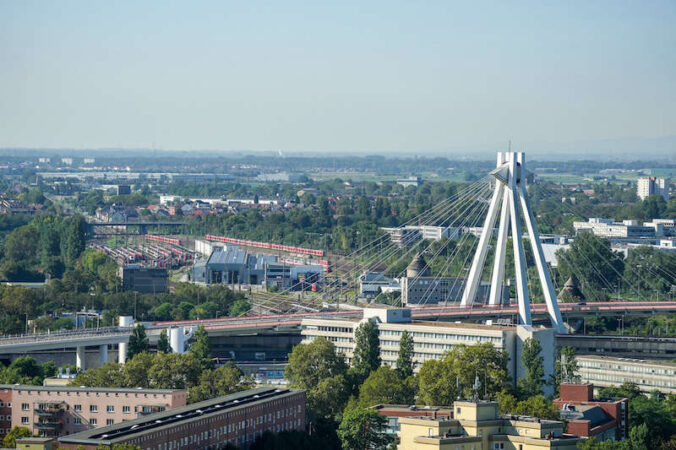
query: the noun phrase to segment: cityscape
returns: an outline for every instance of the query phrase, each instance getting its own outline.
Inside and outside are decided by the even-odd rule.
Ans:
[[[598,1],[572,4],[435,2],[424,3],[272,2],[20,2],[0,2],[0,146],[0,447],[34,450],[324,449],[451,450],[676,450],[676,51],[676,5]]]

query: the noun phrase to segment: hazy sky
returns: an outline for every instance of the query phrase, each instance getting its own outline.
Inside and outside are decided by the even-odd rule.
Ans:
[[[58,1],[0,0],[0,147],[148,147],[186,149],[321,151],[439,151],[514,141],[568,142],[582,140],[657,137],[676,134],[676,2],[672,1],[438,1],[268,1]]]

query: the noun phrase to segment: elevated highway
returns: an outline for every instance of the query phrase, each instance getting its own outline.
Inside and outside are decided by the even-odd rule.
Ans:
[[[223,334],[278,330],[285,331],[299,327],[303,318],[317,317],[358,318],[362,316],[362,310],[346,310],[284,314],[263,315],[233,318],[224,318],[197,320],[155,322],[149,328],[165,328],[173,326],[204,326],[210,334]],[[576,319],[590,316],[646,316],[662,314],[676,314],[676,301],[662,302],[600,302],[583,305],[577,304],[559,304],[564,320]],[[471,307],[463,307],[456,305],[447,306],[428,306],[412,308],[412,317],[416,320],[439,320],[443,321],[464,320],[486,320],[511,319],[516,322],[518,315],[518,306],[498,306],[494,307],[475,305]],[[543,321],[548,317],[545,304],[532,304],[531,309],[533,317]]]

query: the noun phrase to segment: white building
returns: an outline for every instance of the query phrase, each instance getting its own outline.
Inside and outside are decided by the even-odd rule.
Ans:
[[[585,383],[591,383],[599,387],[619,386],[626,382],[635,383],[643,392],[648,393],[654,390],[658,390],[665,394],[676,394],[676,363],[664,361],[648,360],[589,355],[578,355],[576,357],[579,368],[577,375],[581,376],[581,381]]]
[[[384,365],[396,366],[401,335],[404,330],[412,336],[414,343],[414,371],[418,371],[423,362],[432,359],[441,359],[446,352],[459,345],[473,345],[483,343],[489,343],[499,349],[507,351],[510,357],[508,370],[513,382],[526,373],[521,361],[521,354],[524,341],[529,338],[539,339],[543,350],[542,354],[546,380],[554,370],[554,353],[555,337],[554,330],[550,328],[535,328],[531,326],[504,326],[463,323],[415,321],[411,319],[411,308],[397,308],[375,305],[364,309],[363,319],[306,317],[301,322],[303,342],[308,343],[321,335],[333,342],[338,352],[344,354],[348,362],[352,359],[355,346],[354,334],[356,330],[363,321],[370,320],[378,327],[380,343],[380,355]]]
[[[452,239],[460,236],[463,230],[458,227],[451,227],[424,225],[423,226],[413,225],[408,225],[401,227],[382,227],[381,229],[388,233],[392,242],[399,246],[404,247],[412,245],[422,239],[435,240],[440,240],[443,238],[448,238]]]
[[[646,238],[655,238],[664,234],[664,224],[652,222],[648,223],[640,224],[635,220],[626,220],[622,222],[616,222],[612,219],[590,218],[587,222],[575,221],[573,225],[576,234],[583,232],[591,232],[597,236],[608,238],[633,239]]]
[[[652,195],[661,195],[667,202],[669,198],[669,180],[664,178],[650,177],[639,178],[637,184],[637,196],[643,200]]]

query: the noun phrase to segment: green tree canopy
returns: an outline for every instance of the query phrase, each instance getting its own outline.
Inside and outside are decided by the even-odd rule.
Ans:
[[[346,410],[344,414],[338,430],[338,435],[341,439],[344,450],[367,449],[378,449],[383,447],[389,443],[390,438],[382,432],[386,421],[385,417],[381,416],[374,410],[357,406]]]
[[[396,364],[397,371],[402,379],[405,379],[413,375],[414,365],[413,359],[414,347],[413,337],[405,330],[404,330],[401,335],[399,346],[399,352]]]
[[[149,347],[149,341],[145,331],[145,327],[141,324],[137,324],[133,329],[132,333],[130,336],[128,345],[127,350],[127,358],[130,359],[136,355],[143,352],[147,351]]]
[[[379,368],[381,364],[379,339],[377,326],[370,320],[366,320],[358,326],[355,332],[355,348],[353,356],[352,363],[356,373],[361,381],[366,379],[371,372]]]

